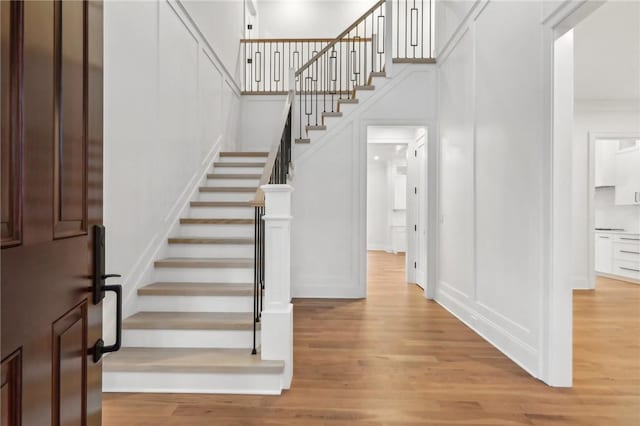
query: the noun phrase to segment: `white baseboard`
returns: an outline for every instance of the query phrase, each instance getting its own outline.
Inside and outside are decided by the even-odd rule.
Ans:
[[[573,279],[573,289],[576,290],[587,290],[594,289],[589,285],[589,280],[585,277],[574,276]]]
[[[349,299],[360,299],[366,297],[366,289],[360,286],[332,284],[334,285],[324,285],[320,286],[315,284],[292,284],[292,298],[326,298]]]
[[[599,276],[616,280],[621,281],[627,282],[633,284],[640,284],[640,280],[638,280],[628,277],[611,274],[604,273],[600,272],[596,272],[596,275]]]
[[[435,301],[484,339],[503,353],[532,376],[539,378],[538,369],[538,350],[512,334],[504,327],[490,320],[474,309],[469,300],[465,300],[459,296],[454,292],[447,290],[448,284],[443,282],[439,282],[436,291]]]

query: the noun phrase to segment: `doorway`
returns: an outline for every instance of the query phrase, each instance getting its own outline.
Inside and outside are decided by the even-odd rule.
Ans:
[[[427,286],[427,226],[428,222],[427,203],[427,156],[426,129],[421,126],[367,126],[367,238],[366,249],[369,254],[378,252],[378,256],[369,256],[369,262],[374,262],[384,257],[381,253],[387,253],[387,256],[403,257],[401,263],[404,267],[405,282],[411,285],[417,285],[425,290]]]
[[[580,378],[583,373],[580,367],[586,363],[607,365],[606,358],[598,361],[597,356],[606,356],[608,334],[596,337],[596,345],[585,351],[584,341],[593,340],[593,330],[589,331],[587,325],[604,320],[600,312],[615,299],[615,312],[624,312],[634,297],[614,298],[616,293],[640,290],[620,281],[598,280],[597,285],[595,268],[611,269],[615,251],[614,244],[628,244],[639,257],[627,264],[640,271],[640,249],[636,249],[635,233],[640,233],[640,207],[630,207],[630,225],[617,224],[618,220],[598,220],[594,210],[596,193],[610,211],[620,204],[619,196],[624,192],[632,195],[624,197],[635,205],[633,193],[640,193],[640,179],[635,179],[628,189],[616,181],[614,165],[603,176],[595,176],[605,170],[595,170],[596,157],[606,154],[615,164],[615,157],[620,150],[620,140],[625,139],[623,151],[635,149],[635,136],[640,130],[640,84],[638,64],[640,60],[640,5],[633,2],[586,3],[559,14],[554,26],[552,99],[553,103],[553,142],[551,154],[552,162],[552,196],[550,206],[551,237],[549,245],[551,255],[547,311],[543,317],[543,337],[546,355],[545,382],[555,386],[572,386],[573,374]],[[586,301],[604,301],[600,309],[589,311],[591,323],[582,322]],[[601,236],[610,243],[596,248],[596,238]],[[607,61],[597,60],[595,53],[607,51]],[[573,319],[573,301],[579,314]],[[638,321],[637,314],[633,319],[627,316],[623,321]],[[629,353],[619,346],[620,353]],[[632,233],[622,237],[621,232]],[[572,292],[585,289],[589,292]]]

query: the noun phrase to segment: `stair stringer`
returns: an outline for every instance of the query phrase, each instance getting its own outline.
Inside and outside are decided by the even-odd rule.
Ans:
[[[312,136],[310,144],[296,144],[293,150],[295,166],[298,166],[306,161],[308,157],[313,155],[325,142],[343,130],[347,126],[359,120],[369,111],[384,102],[390,93],[402,91],[406,99],[410,100],[420,92],[413,90],[415,87],[401,87],[409,79],[418,75],[431,73],[435,75],[436,69],[436,64],[394,64],[394,73],[392,77],[373,77],[372,82],[376,89],[370,91],[357,91],[359,104],[346,106],[342,117],[334,119],[327,126],[327,130],[321,134]],[[397,125],[410,124],[416,124],[416,119],[421,119],[411,112],[415,108],[404,108],[406,104],[393,102],[393,109],[397,117],[381,117],[372,119],[366,118],[372,124],[376,124],[372,121],[380,121],[389,126],[391,122],[397,122]],[[424,99],[425,103],[432,102],[435,112],[435,79],[432,83],[427,80],[426,85],[432,84],[428,91],[433,95],[431,99]],[[411,121],[411,123],[403,123],[403,121]],[[422,120],[426,119],[426,115]]]
[[[144,284],[150,281],[154,268],[154,261],[162,256],[168,249],[168,239],[175,231],[181,218],[188,209],[190,201],[195,197],[200,186],[205,182],[212,163],[219,154],[223,148],[224,135],[220,135],[200,164],[199,168],[195,171],[165,217],[161,225],[154,236],[149,242],[130,270],[123,273],[123,317],[127,317],[136,312],[137,298],[137,291]],[[108,318],[112,321],[103,325],[103,330],[115,330],[115,318]]]

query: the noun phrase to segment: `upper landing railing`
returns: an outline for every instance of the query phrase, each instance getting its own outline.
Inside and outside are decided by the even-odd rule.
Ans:
[[[299,77],[313,62],[313,90],[331,92],[335,95],[346,95],[356,86],[366,84],[371,71],[383,72],[386,51],[391,51],[393,62],[434,63],[433,52],[433,0],[380,0],[356,20],[348,28],[335,38],[297,39],[293,38],[247,39],[241,40],[244,59],[243,94],[287,94],[289,89],[288,70],[293,67]],[[303,81],[301,87],[295,87],[298,94],[312,89]]]

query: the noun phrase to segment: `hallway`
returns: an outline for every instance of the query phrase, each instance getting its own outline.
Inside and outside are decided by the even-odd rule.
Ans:
[[[404,257],[380,252],[369,252],[369,295],[367,300],[294,300],[294,377],[291,390],[276,396],[118,394],[104,394],[104,426],[179,425],[339,425],[461,424],[472,425],[636,425],[640,423],[640,287],[611,280],[599,280],[596,292],[577,292],[574,298],[575,328],[575,380],[573,389],[553,389],[534,379],[433,301],[424,300],[421,289],[403,284]]]

